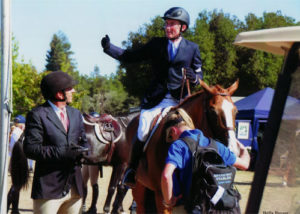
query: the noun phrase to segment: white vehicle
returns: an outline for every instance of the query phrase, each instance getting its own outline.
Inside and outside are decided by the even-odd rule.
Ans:
[[[300,115],[300,26],[285,27],[263,30],[244,32],[237,35],[234,44],[237,45],[268,52],[276,54],[284,55],[285,59],[281,73],[279,75],[266,128],[264,133],[260,155],[256,165],[254,178],[245,213],[300,213]],[[291,106],[284,106],[288,95],[299,100]]]

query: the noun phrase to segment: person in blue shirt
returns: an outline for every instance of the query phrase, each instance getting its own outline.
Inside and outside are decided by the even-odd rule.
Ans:
[[[134,142],[129,165],[124,177],[124,183],[132,187],[135,185],[135,172],[140,158],[143,152],[144,143],[147,139],[151,126],[152,121],[164,108],[177,105],[180,99],[183,74],[182,69],[186,69],[186,76],[190,81],[192,86],[199,84],[199,78],[202,79],[202,72],[201,68],[202,64],[198,45],[188,40],[184,39],[182,35],[188,28],[190,20],[188,12],[184,9],[180,7],[173,7],[166,11],[162,18],[165,20],[164,31],[165,29],[165,37],[154,37],[147,43],[136,49],[122,49],[112,44],[108,35],[102,38],[101,43],[104,52],[110,56],[122,62],[130,63],[135,62],[150,61],[152,68],[152,80],[150,80],[150,85],[146,92],[141,104],[141,111],[137,135]],[[183,88],[183,97],[187,96],[187,87]]]
[[[173,113],[169,114],[166,124],[166,142],[174,142],[170,145],[165,163],[166,164],[162,173],[161,182],[164,203],[166,207],[172,207],[176,205],[183,205],[184,200],[189,194],[192,178],[192,155],[187,145],[181,138],[190,137],[195,140],[199,139],[199,145],[206,148],[210,143],[210,139],[204,136],[201,130],[195,129],[192,120],[184,110],[179,108]],[[245,147],[239,142],[240,152],[240,156],[238,157],[225,146],[219,142],[216,142],[218,148],[218,152],[226,165],[232,165],[240,169],[244,170],[248,169],[250,161],[250,157]],[[179,206],[180,212],[185,212],[183,206]],[[174,173],[176,169],[179,173]]]

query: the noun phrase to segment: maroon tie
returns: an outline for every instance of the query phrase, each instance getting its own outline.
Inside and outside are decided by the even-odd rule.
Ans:
[[[61,111],[60,113],[61,119],[61,121],[66,131],[68,131],[68,120],[66,116],[65,118],[65,114]]]

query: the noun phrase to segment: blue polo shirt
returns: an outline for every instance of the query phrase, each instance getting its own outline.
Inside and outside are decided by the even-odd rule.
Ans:
[[[192,139],[197,140],[199,134],[200,136],[199,145],[203,147],[209,146],[210,142],[209,138],[205,137],[201,131],[197,129],[192,130],[187,130],[182,133],[179,139],[173,142],[168,151],[168,154],[166,159],[166,163],[170,163],[175,165],[176,169],[173,175],[173,192],[175,196],[182,194],[183,196],[183,200],[188,196],[191,184],[192,178],[192,155],[186,143],[180,139],[180,138],[189,137],[194,138]],[[236,160],[235,154],[230,151],[227,147],[220,143],[216,142],[218,148],[218,152],[224,161],[225,165],[233,165]]]

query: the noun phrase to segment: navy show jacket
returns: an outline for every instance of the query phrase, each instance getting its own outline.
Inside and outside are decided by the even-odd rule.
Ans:
[[[168,39],[165,37],[155,37],[147,43],[139,48],[134,50],[124,50],[112,44],[103,51],[117,60],[128,63],[133,62],[138,62],[146,60],[151,60],[153,76],[153,79],[142,103],[142,108],[151,108],[158,104],[165,96],[168,91],[171,93],[174,98],[179,99],[180,97],[180,92],[182,81],[182,68],[189,67],[194,70],[198,77],[202,78],[202,72],[201,68],[202,64],[198,45],[190,41],[183,38],[180,43],[175,58],[171,61],[168,51]],[[184,97],[187,93],[186,87],[184,91]]]

